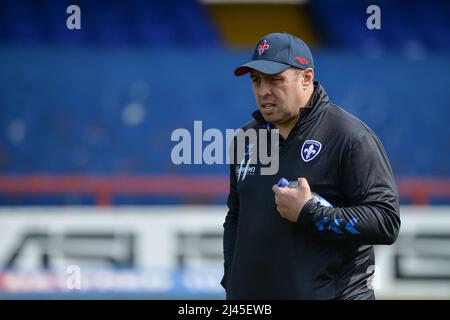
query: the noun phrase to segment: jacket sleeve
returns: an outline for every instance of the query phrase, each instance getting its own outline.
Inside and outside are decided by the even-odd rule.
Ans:
[[[301,210],[298,223],[310,227],[322,237],[331,240],[343,240],[361,244],[393,244],[397,238],[400,226],[399,199],[398,193],[390,164],[379,139],[371,131],[366,131],[361,134],[344,150],[341,163],[342,188],[347,201],[350,205],[346,207],[325,207],[315,203],[310,199]]]
[[[223,226],[224,228],[223,244],[224,264],[224,275],[221,281],[221,285],[226,289],[229,275],[231,268],[234,251],[238,220],[239,212],[239,200],[237,190],[237,184],[235,170],[235,165],[230,165],[230,188],[227,202],[228,210]]]

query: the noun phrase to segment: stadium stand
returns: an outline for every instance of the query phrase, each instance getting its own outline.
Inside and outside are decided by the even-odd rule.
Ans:
[[[203,128],[237,128],[247,121],[255,107],[248,79],[237,79],[232,76],[233,67],[248,59],[250,50],[234,50],[223,34],[223,24],[232,22],[231,15],[215,21],[214,9],[193,1],[77,1],[82,10],[83,27],[78,32],[65,29],[67,1],[21,1],[3,1],[0,13],[0,177],[0,204],[36,204],[225,203],[227,165],[205,165],[175,166],[170,159],[171,150],[175,143],[170,141],[171,132],[177,128],[186,128],[191,131],[195,120],[203,120]],[[313,39],[318,80],[323,84],[334,101],[369,124],[382,140],[392,163],[405,203],[450,203],[450,184],[445,182],[450,176],[450,135],[449,120],[450,46],[450,37],[449,2],[432,1],[424,8],[419,0],[407,8],[398,1],[380,1],[388,10],[383,10],[382,30],[370,31],[356,18],[368,5],[368,1],[336,1],[317,0],[298,7],[310,13],[310,30],[321,29],[321,38]],[[133,185],[123,192],[104,186],[109,184]],[[166,184],[160,192],[155,192],[162,176],[174,185]],[[129,177],[149,177],[143,186]],[[212,179],[215,191],[208,191],[211,185],[200,179]],[[188,192],[189,185],[196,185],[197,195]],[[55,183],[52,179],[65,176],[69,178]],[[138,192],[139,186],[149,192]],[[88,177],[94,177],[94,187]],[[418,192],[422,180],[424,187]]]

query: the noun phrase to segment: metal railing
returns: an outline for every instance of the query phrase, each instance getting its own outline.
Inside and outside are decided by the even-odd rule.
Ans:
[[[117,195],[164,196],[171,196],[188,199],[193,198],[211,199],[222,196],[226,196],[229,190],[228,176],[185,176],[157,175],[153,176],[145,175],[128,175],[124,174],[112,175],[58,175],[34,174],[32,175],[0,175],[0,194],[14,196],[32,195],[37,196],[74,194],[94,196],[96,205],[108,206],[113,204],[113,197]],[[429,204],[432,197],[446,198],[450,199],[450,178],[408,178],[397,178],[397,184],[401,198],[406,199],[414,205],[424,205]]]

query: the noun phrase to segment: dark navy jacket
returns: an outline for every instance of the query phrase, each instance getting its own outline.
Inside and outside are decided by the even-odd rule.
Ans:
[[[230,190],[227,204],[229,209],[224,224],[224,276],[221,283],[226,290],[228,299],[373,299],[374,295],[370,285],[374,270],[375,259],[372,244],[392,244],[396,240],[400,227],[399,198],[391,167],[381,143],[370,128],[361,121],[330,102],[327,94],[319,83],[315,81],[315,88],[309,107],[301,108],[296,126],[285,140],[280,136],[279,169],[276,175],[259,175],[259,164],[252,165],[244,177],[240,163],[230,165]],[[277,211],[272,187],[282,176],[292,181],[300,177],[306,177],[312,190],[333,204],[333,208],[323,207],[310,200],[302,209],[297,224],[286,220]],[[250,128],[271,130],[273,125],[266,123],[258,111],[252,114],[255,119],[245,125],[242,130]],[[308,139],[322,144],[316,155],[307,161],[301,156]]]

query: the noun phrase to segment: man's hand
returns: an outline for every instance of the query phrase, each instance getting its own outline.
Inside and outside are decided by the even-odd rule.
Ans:
[[[312,197],[311,191],[308,183],[305,178],[298,178],[298,188],[289,188],[287,187],[281,188],[276,185],[275,184],[272,188],[275,194],[275,201],[277,205],[277,210],[283,218],[287,219],[292,222],[297,222],[300,212],[307,201],[309,201]]]

